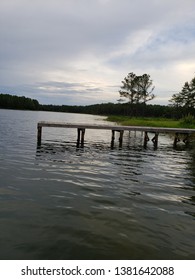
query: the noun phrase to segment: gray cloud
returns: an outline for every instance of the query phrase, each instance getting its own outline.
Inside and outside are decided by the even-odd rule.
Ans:
[[[1,0],[0,7],[0,36],[1,40],[0,51],[0,92],[6,89],[16,93],[20,92],[25,95],[41,100],[45,103],[69,103],[78,104],[87,102],[116,101],[118,97],[118,89],[114,85],[120,84],[120,82],[128,72],[149,73],[157,86],[155,90],[159,92],[159,103],[163,98],[168,99],[171,90],[179,89],[183,82],[192,78],[195,66],[194,50],[195,38],[194,22],[195,10],[195,0],[180,1],[176,0],[138,0],[134,1],[122,0],[33,0]],[[168,93],[162,96],[163,91]]]

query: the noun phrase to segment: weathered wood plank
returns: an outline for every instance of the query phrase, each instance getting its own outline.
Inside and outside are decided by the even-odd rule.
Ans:
[[[51,122],[42,121],[38,122],[38,127],[51,127],[68,128],[87,129],[100,129],[104,130],[121,131],[141,131],[145,132],[164,133],[175,133],[190,134],[195,133],[195,129],[179,128],[174,128],[158,127],[154,127],[134,126],[128,126],[108,125],[100,125],[80,123],[73,123],[55,122]]]

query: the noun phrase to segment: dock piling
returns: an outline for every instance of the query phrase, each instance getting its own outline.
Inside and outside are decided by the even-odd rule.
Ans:
[[[189,134],[185,134],[185,139],[184,137],[183,141],[186,145],[189,144]]]
[[[78,128],[77,131],[77,147],[79,147],[81,143],[81,148],[82,147],[84,147],[84,143],[85,129],[81,128]]]
[[[144,141],[144,146],[145,148],[147,146],[147,142],[150,140],[148,136],[148,132],[146,131],[145,130]]]
[[[77,147],[79,147],[80,141],[80,132],[81,132],[79,128],[77,130]]]
[[[124,130],[120,130],[119,133],[120,131],[119,142],[119,147],[122,147],[123,139]]]
[[[42,133],[42,126],[37,125],[37,144],[40,145],[41,145]]]
[[[155,132],[155,135],[152,139],[153,145],[154,143],[154,148],[157,148],[158,144],[158,137],[159,133]]]
[[[115,134],[115,130],[112,130],[111,144],[111,148],[115,147],[114,146]]]
[[[175,135],[174,142],[173,146],[176,147],[178,142],[180,142],[179,134],[176,132]]]
[[[84,145],[84,139],[85,133],[85,129],[81,129],[81,147],[85,146]]]

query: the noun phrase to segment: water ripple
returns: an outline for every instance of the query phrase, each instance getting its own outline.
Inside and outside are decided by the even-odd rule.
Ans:
[[[74,130],[44,130],[42,146],[36,147],[36,126],[37,120],[48,120],[69,121],[70,115],[53,113],[29,112],[1,112],[1,120],[6,117],[6,122],[1,122],[0,129],[5,132],[1,139],[0,146],[0,196],[1,208],[0,219],[3,229],[0,234],[1,247],[0,258],[13,258],[90,259],[148,259],[194,259],[195,203],[195,155],[194,150],[181,146],[175,151],[172,146],[172,139],[165,135],[159,136],[159,148],[155,151],[151,142],[146,150],[143,146],[143,140],[141,134],[125,134],[122,150],[116,141],[113,149],[110,144],[111,137],[110,132],[87,132],[84,148],[76,148],[76,134]],[[85,122],[104,123],[103,117],[88,116],[84,115],[78,117]]]

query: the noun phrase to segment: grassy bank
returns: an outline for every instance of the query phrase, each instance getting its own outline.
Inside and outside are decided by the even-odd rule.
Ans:
[[[131,118],[123,116],[111,116],[107,117],[108,122],[109,121],[115,122],[121,125],[130,126],[140,126],[157,127],[161,127],[180,128],[191,128],[195,129],[195,120],[193,117],[189,116],[184,118],[180,120],[176,120],[164,118]]]

